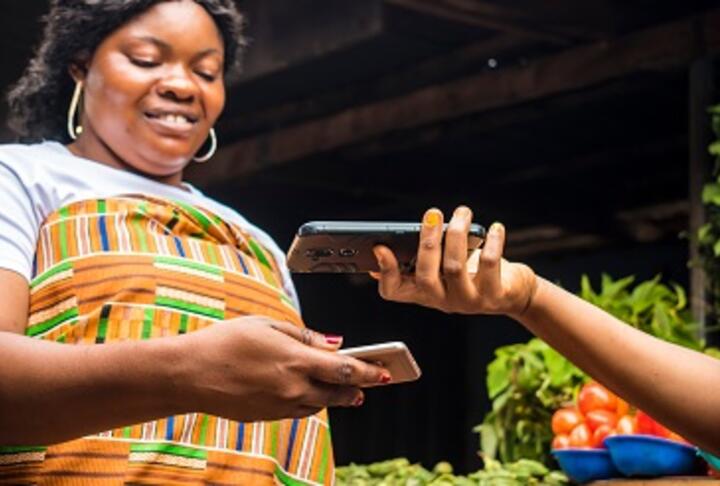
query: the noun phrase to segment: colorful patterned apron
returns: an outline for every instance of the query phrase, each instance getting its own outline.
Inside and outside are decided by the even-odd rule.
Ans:
[[[272,254],[242,229],[221,220],[218,216],[187,204],[141,196],[125,196],[109,199],[76,202],[58,210],[47,219],[40,231],[31,290],[30,315],[27,336],[74,345],[91,345],[129,340],[152,339],[192,332],[220,321],[246,315],[261,315],[303,325],[297,310],[282,288],[281,277]],[[118,429],[47,447],[0,447],[0,484],[211,484],[216,485],[333,484],[334,466],[326,411],[305,419],[270,422],[240,423],[199,413],[180,415]]]

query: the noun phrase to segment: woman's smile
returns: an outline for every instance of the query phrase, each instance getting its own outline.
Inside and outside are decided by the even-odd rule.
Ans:
[[[176,138],[190,138],[198,128],[199,115],[191,110],[180,108],[163,107],[165,108],[154,108],[144,112],[143,115],[150,127],[160,135]]]

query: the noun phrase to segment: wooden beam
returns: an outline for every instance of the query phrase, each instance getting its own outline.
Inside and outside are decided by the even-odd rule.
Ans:
[[[399,97],[345,110],[338,113],[242,140],[225,148],[214,160],[212,171],[195,171],[194,181],[200,185],[239,176],[243,174],[366,141],[392,132],[417,128],[458,118],[474,113],[517,105],[575,90],[584,89],[635,73],[680,68],[704,54],[715,55],[720,51],[720,10],[713,10],[703,15],[652,28],[609,42],[596,43],[542,58],[527,65],[483,73],[439,85],[421,89]]]
[[[231,119],[223,119],[222,124],[222,132],[230,137],[242,136],[289,125],[306,119],[321,117],[348,107],[370,92],[378,99],[389,98],[412,89],[437,83],[457,76],[462,72],[467,72],[468,66],[487,65],[489,59],[516,55],[535,46],[536,42],[526,37],[505,34],[501,34],[486,40],[466,45],[441,56],[431,58],[382,77],[372,82],[370,86],[366,84],[349,86],[315,96],[254,112],[240,112]],[[244,87],[240,83],[235,89],[239,91]]]
[[[582,91],[570,91],[536,103],[527,103],[469,117],[464,117],[440,124],[430,125],[418,129],[395,132],[375,138],[367,143],[342,148],[335,152],[341,161],[359,160],[405,152],[419,146],[424,146],[439,142],[447,137],[461,137],[496,132],[507,127],[534,122],[547,117],[547,113],[555,113],[570,110],[577,106],[609,100],[622,96],[632,96],[647,88],[647,81],[642,79],[632,79],[630,80],[619,80],[601,85]]]
[[[502,32],[531,37],[543,41],[565,46],[575,43],[576,39],[555,33],[521,25],[515,22],[504,20],[496,15],[499,7],[492,9],[495,15],[488,15],[487,6],[480,3],[474,3],[443,0],[384,0],[389,4],[446,19],[456,22]]]
[[[446,4],[488,19],[499,21],[507,25],[509,29],[515,28],[514,33],[519,34],[523,32],[530,34],[535,33],[556,35],[559,39],[575,41],[581,40],[590,41],[607,40],[609,25],[605,25],[603,29],[598,28],[603,23],[608,24],[607,11],[607,2],[603,0],[585,0],[579,9],[573,1],[567,2],[538,2],[534,0],[524,3],[516,4],[511,8],[501,2],[481,0],[440,0]],[[537,29],[538,25],[548,25],[552,27]]]

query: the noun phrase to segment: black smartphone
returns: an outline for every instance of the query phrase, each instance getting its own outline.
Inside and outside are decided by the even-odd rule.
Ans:
[[[289,250],[287,263],[290,270],[297,273],[352,273],[378,271],[377,262],[372,249],[379,244],[389,247],[397,257],[401,270],[407,273],[413,272],[418,248],[421,223],[388,222],[336,221],[319,221],[304,223],[299,229]],[[484,240],[486,232],[484,227],[478,224],[472,224],[468,236],[468,251],[471,252],[480,247]]]

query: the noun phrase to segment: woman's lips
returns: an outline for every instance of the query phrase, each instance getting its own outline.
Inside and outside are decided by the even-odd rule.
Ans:
[[[196,127],[197,122],[189,119],[183,115],[176,114],[156,115],[145,113],[144,118],[154,130],[160,134],[165,136],[186,138],[192,134]]]

